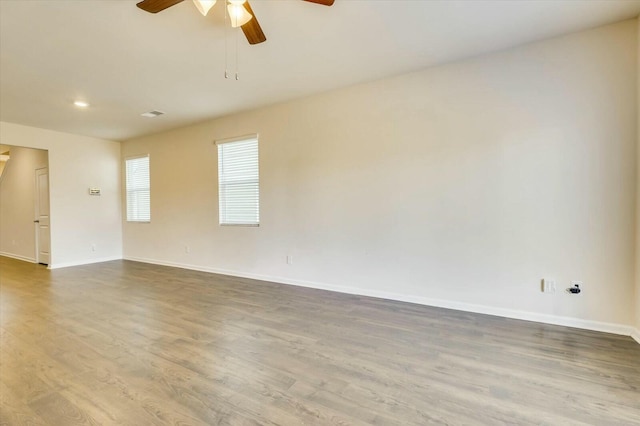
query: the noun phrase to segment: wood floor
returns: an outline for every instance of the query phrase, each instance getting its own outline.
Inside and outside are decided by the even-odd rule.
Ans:
[[[352,424],[403,425],[447,424],[452,425],[640,425],[640,345],[626,337],[474,314],[123,261],[49,271],[40,266],[0,257],[0,424],[5,425],[312,425]]]

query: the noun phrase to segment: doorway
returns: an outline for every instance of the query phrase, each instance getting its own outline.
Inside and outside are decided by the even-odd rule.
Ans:
[[[1,144],[0,151],[5,161],[2,175],[0,177],[0,255],[34,263],[51,264],[53,254],[51,253],[50,204],[49,190],[50,186],[48,151],[20,146]]]

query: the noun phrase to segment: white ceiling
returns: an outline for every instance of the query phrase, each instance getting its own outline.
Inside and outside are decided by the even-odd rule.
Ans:
[[[237,53],[241,80],[225,79],[225,34],[221,0],[205,19],[188,0],[155,15],[137,9],[135,0],[0,0],[0,120],[119,141],[182,126],[219,116],[447,62],[634,17],[640,13],[640,0],[570,1],[501,1],[337,0],[332,8],[296,0],[251,0],[251,4],[268,39],[266,43],[250,47],[239,30]],[[227,30],[228,70],[235,73],[236,30]],[[154,108],[167,114],[157,118],[144,118],[139,115]],[[79,110],[71,104],[77,98],[92,103],[88,110]]]

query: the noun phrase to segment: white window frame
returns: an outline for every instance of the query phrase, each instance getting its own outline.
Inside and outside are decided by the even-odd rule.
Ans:
[[[220,226],[235,226],[256,227],[260,227],[260,189],[259,166],[259,134],[251,134],[232,138],[217,140],[213,143],[217,146],[218,166],[218,198],[219,222]],[[255,164],[251,171],[255,177],[248,178],[241,181],[229,179],[229,176],[225,176],[223,152],[223,145],[250,141],[255,141]],[[255,185],[255,198],[251,197],[248,201],[253,202],[254,200],[256,205],[255,214],[255,220],[235,220],[229,217],[230,212],[225,206],[229,205],[229,201],[226,196],[225,187],[233,185]]]
[[[151,221],[151,173],[151,169],[150,154],[142,154],[144,155],[139,155],[127,157],[124,160],[125,186],[125,207],[126,211],[125,214],[127,222],[134,223],[150,223]],[[142,158],[148,158],[149,179],[149,183],[148,188],[138,188],[130,190],[129,187],[128,162],[131,160],[141,159]],[[149,203],[148,207],[149,211],[148,218],[135,218],[129,216],[130,208],[130,192],[137,191],[141,191],[144,190],[148,190],[149,196]]]

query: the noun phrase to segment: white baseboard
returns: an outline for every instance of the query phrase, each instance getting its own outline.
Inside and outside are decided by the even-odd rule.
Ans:
[[[57,269],[69,267],[86,265],[90,264],[99,263],[117,260],[122,260],[122,256],[114,256],[110,257],[106,257],[102,258],[90,259],[79,261],[60,263],[53,263],[53,262],[49,265],[49,269]]]
[[[36,259],[35,258],[18,255],[6,252],[0,252],[0,256],[2,256],[32,263],[36,263]]]
[[[587,320],[576,318],[559,316],[480,305],[466,303],[448,300],[435,299],[403,294],[321,283],[308,281],[292,280],[287,278],[270,276],[214,268],[145,258],[140,258],[125,256],[124,259],[139,262],[199,271],[252,279],[277,283],[337,292],[406,302],[476,313],[491,315],[509,318],[590,330],[634,337],[640,343],[640,336],[633,336],[634,328],[627,325]]]
[[[634,340],[640,344],[640,329],[633,329],[630,335]]]

